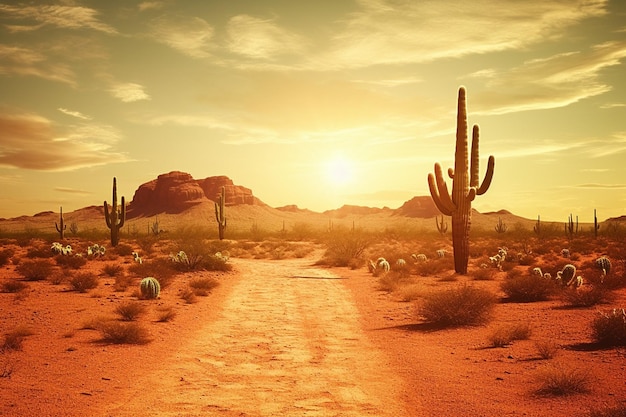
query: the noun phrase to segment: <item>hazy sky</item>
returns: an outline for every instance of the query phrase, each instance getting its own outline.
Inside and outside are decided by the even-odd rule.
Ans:
[[[565,221],[571,212],[590,222],[595,207],[601,220],[626,213],[626,0],[492,0],[456,1],[434,0],[294,0],[34,1],[0,1],[0,218],[63,208],[65,212],[111,199],[112,176],[118,178],[118,191],[130,201],[138,185],[176,169],[198,178],[225,174],[273,207],[291,204],[321,212],[347,204],[396,208],[415,195],[428,195],[427,176],[437,160],[447,169],[453,161],[457,88],[463,84],[468,90],[468,122],[481,125],[481,178],[489,155],[495,155],[496,165],[492,188],[473,202],[478,211],[505,209],[527,217]]]

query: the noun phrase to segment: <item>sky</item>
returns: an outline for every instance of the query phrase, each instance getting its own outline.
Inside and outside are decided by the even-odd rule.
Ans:
[[[489,155],[495,156],[495,174],[489,191],[474,200],[473,207],[482,212],[504,209],[525,217],[565,222],[571,212],[583,222],[592,221],[594,207],[600,220],[626,214],[626,0],[420,0],[293,0],[15,1],[0,0],[0,218],[62,210],[66,212],[111,200],[112,177],[117,177],[118,193],[130,201],[138,186],[170,171],[184,171],[198,179],[225,174],[273,208],[291,204],[319,212],[347,205],[397,208],[414,196],[429,195],[427,177],[436,162],[453,167],[458,87],[467,88],[468,123],[480,125],[481,178]]]

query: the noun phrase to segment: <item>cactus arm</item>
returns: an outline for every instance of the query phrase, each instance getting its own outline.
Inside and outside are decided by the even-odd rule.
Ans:
[[[472,135],[471,158],[471,169],[470,186],[476,188],[476,195],[482,195],[487,191],[492,181],[495,165],[495,159],[492,155],[488,159],[487,169],[485,177],[479,187],[479,126],[474,124]]]
[[[448,168],[448,175],[450,179],[454,179],[454,169],[452,168]]]
[[[495,165],[495,160],[494,156],[489,156],[486,174],[481,185],[476,191],[476,195],[481,195],[485,193],[488,189],[492,182]]]
[[[106,224],[109,229],[111,228],[111,220],[109,214],[109,208],[107,203],[105,199],[104,204],[104,211]]]
[[[431,195],[435,204],[442,214],[449,215],[450,217],[455,210],[455,206],[450,197],[447,186],[442,174],[441,166],[437,163],[435,165],[435,174],[433,175],[432,173],[428,175],[428,182]]]
[[[120,229],[124,226],[126,214],[125,203],[125,199],[123,195],[121,198],[121,207],[120,212],[118,218],[119,220],[117,228]]]

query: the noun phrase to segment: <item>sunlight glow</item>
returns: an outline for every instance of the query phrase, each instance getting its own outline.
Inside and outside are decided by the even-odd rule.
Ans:
[[[342,156],[335,156],[326,162],[325,169],[327,180],[332,184],[336,186],[344,186],[350,184],[354,179],[354,164],[348,159]]]

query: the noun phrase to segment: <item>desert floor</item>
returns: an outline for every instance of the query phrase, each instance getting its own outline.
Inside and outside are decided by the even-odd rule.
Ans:
[[[329,268],[314,265],[323,251],[318,247],[303,258],[274,260],[231,257],[233,272],[190,272],[179,275],[157,300],[139,300],[149,308],[138,321],[148,329],[151,342],[137,345],[103,343],[101,334],[85,323],[113,314],[117,304],[136,299],[136,293],[114,291],[112,278],[102,276],[98,288],[84,294],[69,290],[66,284],[46,281],[30,282],[23,293],[0,293],[0,329],[4,334],[16,326],[27,326],[33,334],[25,337],[22,348],[0,353],[0,416],[443,416],[561,416],[588,415],[589,411],[626,405],[626,351],[622,348],[599,349],[593,345],[589,325],[598,312],[626,305],[625,290],[616,291],[617,298],[608,305],[589,308],[565,308],[557,300],[529,303],[498,303],[492,319],[486,325],[436,330],[421,321],[415,302],[402,302],[396,294],[379,290],[378,280],[365,269]],[[538,394],[538,375],[549,369],[574,369],[588,374],[588,391],[564,396]],[[532,330],[531,337],[495,349],[488,340],[496,327],[526,322]],[[185,303],[179,296],[189,281],[200,276],[216,278],[221,284],[195,303]],[[467,276],[451,281],[421,276],[420,292],[462,285]],[[542,359],[537,350],[538,343],[551,343],[558,348],[553,359]],[[0,281],[17,280],[14,264],[1,268]],[[470,282],[502,295],[497,280]],[[158,312],[165,307],[175,311],[175,317],[165,322],[157,321]],[[87,265],[100,271],[102,264],[91,260]],[[107,260],[127,265],[128,258]]]

